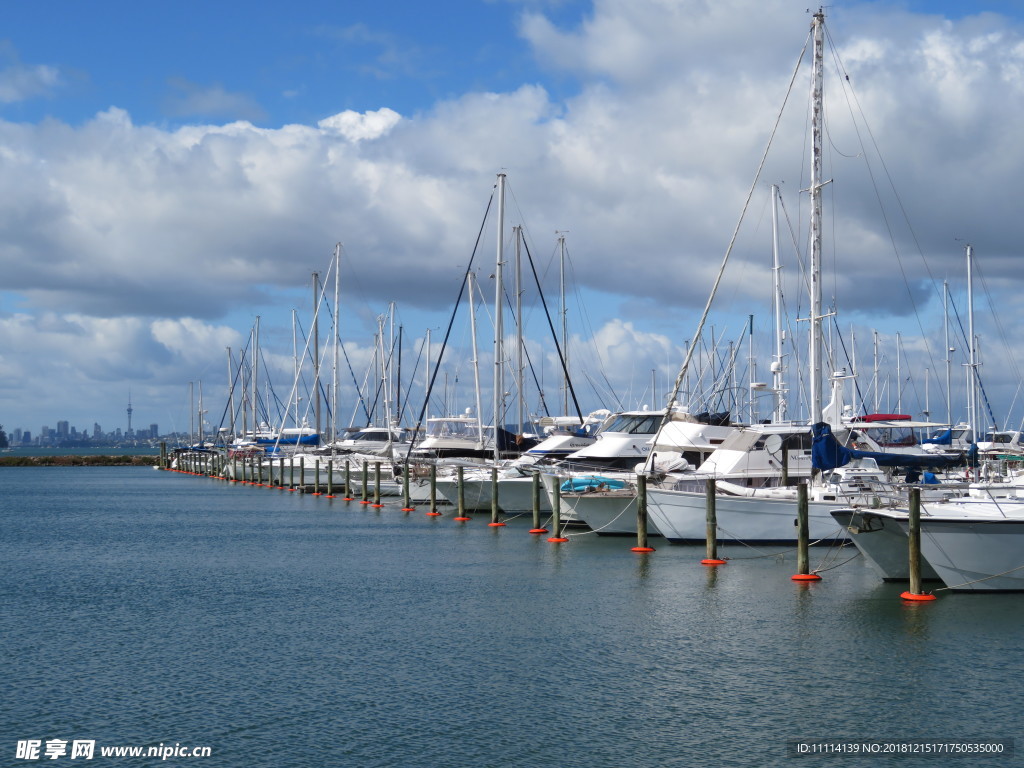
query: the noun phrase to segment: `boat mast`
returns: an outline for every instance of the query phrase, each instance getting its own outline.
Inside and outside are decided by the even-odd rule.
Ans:
[[[966,247],[968,302],[968,332],[969,336],[968,343],[969,354],[968,373],[968,419],[973,442],[977,442],[978,436],[976,432],[978,428],[978,412],[976,385],[976,348],[974,330],[973,281],[973,248],[969,243]]]
[[[567,317],[565,271],[565,237],[563,233],[559,233],[558,239],[560,256],[559,260],[560,268],[560,287],[562,352],[564,364],[563,387],[563,415],[569,415],[569,358],[567,324]]]
[[[320,375],[319,342],[319,310],[320,306],[319,273],[314,271],[312,275],[313,281],[313,300],[314,304],[313,325],[313,363],[314,369],[313,388],[316,433],[318,437],[321,433],[321,403],[319,387]]]
[[[253,430],[254,438],[259,429],[258,414],[258,366],[259,356],[258,352],[259,344],[259,336],[260,316],[256,316],[254,328],[254,333],[252,359],[252,400]]]
[[[781,273],[779,239],[778,214],[779,186],[775,184],[771,185],[772,200],[773,256],[773,292],[775,335],[775,353],[772,365],[774,406],[773,420],[780,423],[785,418],[786,404],[783,394],[784,379],[783,364],[782,296],[781,289]]]
[[[952,416],[951,393],[952,380],[951,375],[952,354],[955,350],[950,346],[949,335],[949,322],[948,311],[949,289],[948,281],[944,281],[944,336],[946,352],[946,398],[947,422],[951,428],[953,425]]]
[[[478,440],[481,448],[483,447],[483,426],[480,416],[482,409],[479,370],[479,364],[477,340],[474,295],[476,291],[475,273],[470,271],[468,276],[469,280],[469,300],[471,331],[472,351],[472,361],[474,377]]]
[[[523,434],[525,430],[525,404],[524,379],[523,334],[522,296],[521,271],[521,253],[522,227],[517,225],[515,229],[515,286],[516,300],[515,304],[517,336],[517,358],[516,362],[517,388],[517,417],[519,434]]]
[[[331,443],[337,442],[338,387],[338,363],[340,330],[339,326],[340,316],[340,262],[341,246],[340,242],[336,243],[334,265],[335,272],[334,289],[334,314],[332,348],[332,388],[331,429]]]
[[[227,363],[229,390],[229,397],[230,411],[229,422],[230,432],[233,441],[237,440],[235,418],[235,383],[233,373],[233,362],[232,358],[231,347],[226,347],[227,353]]]
[[[823,74],[824,12],[820,9],[813,17],[812,138],[811,179],[810,191],[811,199],[810,298],[810,342],[809,359],[811,374],[810,386],[811,420],[815,424],[822,420],[822,341],[821,337],[822,295],[821,277],[822,265],[822,152],[823,114]]]
[[[496,463],[500,458],[500,450],[499,431],[502,421],[504,395],[503,388],[503,315],[502,311],[503,297],[504,236],[505,196],[505,173],[498,173],[498,208],[497,247],[495,279],[494,326],[494,358],[493,399],[494,459]]]
[[[203,424],[203,418],[204,412],[203,407],[202,384],[201,379],[198,383],[198,447],[203,449],[205,440]]]
[[[901,369],[901,358],[900,354],[901,348],[901,339],[900,332],[896,331],[896,386],[897,390],[896,397],[896,413],[902,413],[902,385],[903,383]]]
[[[429,327],[426,331],[425,343],[426,351],[425,380],[425,400],[423,421],[426,423],[429,418],[429,398],[431,362],[431,330]]]
[[[299,362],[297,344],[297,310],[293,308],[291,312],[292,320],[293,350],[293,379],[297,381],[299,377],[300,366]],[[294,399],[294,414],[293,419],[296,427],[300,426],[300,408],[299,401],[300,399],[297,395]]]

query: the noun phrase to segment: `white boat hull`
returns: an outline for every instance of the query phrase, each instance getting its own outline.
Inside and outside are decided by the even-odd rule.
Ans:
[[[620,536],[635,536],[637,532],[636,520],[637,500],[636,494],[631,490],[613,490],[574,494],[565,493],[560,497],[563,510],[570,510],[572,514],[599,535]],[[650,535],[659,535],[658,531],[648,530]]]
[[[1024,519],[946,520],[921,517],[921,553],[949,589],[956,591],[1024,591]]]
[[[716,499],[716,516],[719,542],[772,543],[794,543],[797,539],[797,513],[795,501],[788,499],[772,499],[752,497],[732,497],[718,495]],[[671,543],[704,543],[706,539],[706,498],[705,493],[648,488],[648,519]],[[810,501],[808,505],[808,528],[811,543],[830,543],[848,538],[846,532],[832,517],[830,512],[842,503],[834,501]]]
[[[886,581],[909,581],[909,545],[906,525],[889,515],[880,515],[870,510],[848,509],[832,510],[832,517],[845,528],[855,546],[872,568]],[[922,556],[920,563],[922,579],[937,580],[940,576]]]

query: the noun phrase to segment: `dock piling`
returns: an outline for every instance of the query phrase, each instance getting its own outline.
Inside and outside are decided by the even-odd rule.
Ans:
[[[920,487],[912,487],[909,494],[908,527],[909,589],[901,594],[901,598],[908,601],[919,602],[932,601],[936,599],[935,595],[923,593],[921,588],[920,539]]]

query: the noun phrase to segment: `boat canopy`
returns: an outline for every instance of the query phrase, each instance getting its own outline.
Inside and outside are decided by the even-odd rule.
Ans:
[[[932,437],[923,439],[921,444],[952,445],[952,428],[950,428]]]
[[[879,466],[927,468],[939,468],[963,465],[968,457],[962,456],[920,455],[900,453],[891,453],[857,450],[844,447],[835,438],[828,423],[820,422],[813,425],[812,466],[820,470],[829,470],[844,466],[854,459],[869,458],[875,460]],[[971,447],[976,453],[976,447]]]

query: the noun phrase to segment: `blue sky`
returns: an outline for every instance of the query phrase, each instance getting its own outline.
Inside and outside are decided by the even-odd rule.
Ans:
[[[170,5],[125,2],[16,4],[5,11],[5,26],[22,63],[47,64],[61,70],[61,83],[47,98],[22,102],[7,112],[10,119],[35,120],[48,115],[77,124],[112,104],[126,108],[139,123],[176,124],[194,120],[248,119],[258,125],[278,127],[293,122],[308,124],[345,109],[364,111],[391,105],[406,114],[429,109],[438,101],[468,92],[513,90],[522,83],[544,79],[550,84],[572,88],[572,78],[547,78],[516,34],[516,19],[526,5],[503,1],[458,0],[439,6],[413,2],[297,2],[209,3],[187,1]],[[587,2],[537,3],[555,21],[574,21],[588,8]]]
[[[203,380],[208,394],[224,388],[224,349],[243,345],[256,316],[284,379],[291,359],[291,311],[309,323],[311,270],[326,271],[336,241],[345,244],[343,335],[355,369],[370,365],[375,318],[394,300],[412,349],[428,328],[444,329],[498,171],[508,171],[510,224],[524,225],[530,249],[554,289],[556,230],[568,232],[572,345],[585,408],[658,402],[648,389],[653,370],[662,397],[694,329],[808,28],[807,4],[791,0],[494,2],[420,3],[19,3],[6,9],[0,47],[0,314],[0,424],[32,430],[68,418],[77,428],[122,426],[130,386],[136,423],[182,426],[188,381]],[[986,295],[1001,308],[995,321],[980,301],[990,394],[1009,422],[1022,419],[1012,315],[1020,306],[1017,186],[1024,159],[1018,138],[1024,113],[1024,3],[992,1],[977,3],[837,3],[827,8],[829,31],[852,86],[832,104],[829,249],[835,274],[826,282],[863,367],[872,330],[881,331],[890,370],[899,331],[906,392],[922,392],[925,367],[937,378],[941,281],[963,302],[963,243],[975,243]],[[747,314],[755,314],[760,371],[770,342],[767,184],[778,181],[795,229],[801,229],[803,113],[786,126],[794,146],[770,162],[754,200],[712,320],[717,341],[742,343]],[[529,336],[546,383],[557,370],[538,310],[531,309]],[[493,221],[485,232],[480,278],[486,295],[494,248]],[[847,161],[875,146],[882,156],[857,177]],[[865,111],[860,137],[839,122],[854,106]],[[804,312],[792,265],[791,312]],[[465,405],[465,362],[457,372],[462,389],[449,405]]]

